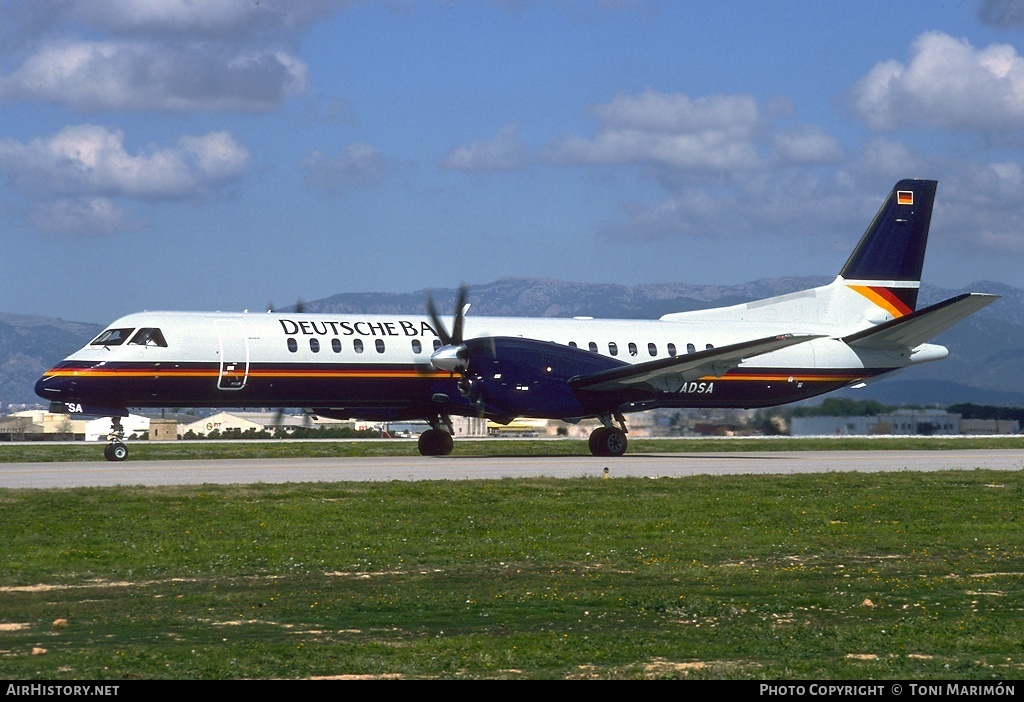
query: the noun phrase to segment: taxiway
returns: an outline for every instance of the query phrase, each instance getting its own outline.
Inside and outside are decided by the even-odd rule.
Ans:
[[[303,482],[492,479],[546,476],[560,478],[604,476],[606,467],[610,478],[633,477],[663,478],[699,475],[966,470],[979,469],[1024,470],[1024,449],[995,449],[987,450],[915,451],[824,451],[733,453],[631,454],[615,459],[588,457],[357,457],[266,459],[231,459],[106,462],[100,461],[56,463],[0,463],[0,488],[66,488],[87,486],[229,484]]]

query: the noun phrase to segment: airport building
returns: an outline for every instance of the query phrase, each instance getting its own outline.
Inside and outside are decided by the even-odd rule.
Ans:
[[[891,413],[886,415],[837,417],[833,416],[798,416],[791,419],[791,436],[822,436],[833,435],[856,436],[883,435],[956,435],[960,433],[959,424],[961,415],[955,415],[939,410],[927,410]]]

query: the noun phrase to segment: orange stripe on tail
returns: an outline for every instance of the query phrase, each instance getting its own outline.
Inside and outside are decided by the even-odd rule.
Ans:
[[[860,294],[878,306],[890,313],[895,319],[911,313],[913,310],[900,300],[896,293],[888,288],[881,286],[870,286],[850,285],[849,288]]]

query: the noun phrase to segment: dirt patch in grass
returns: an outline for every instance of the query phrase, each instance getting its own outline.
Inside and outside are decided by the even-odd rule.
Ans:
[[[390,674],[379,674],[375,675],[363,674],[346,674],[326,676],[314,676],[307,679],[311,680],[397,680],[404,679],[403,675],[395,673]]]
[[[64,584],[60,585],[50,584],[41,584],[22,586],[14,586],[0,587],[0,592],[42,592],[62,590],[111,587],[112,588],[129,587],[148,584],[123,581],[102,581],[92,581],[82,584]]]
[[[967,577],[976,578],[1008,577],[1024,577],[1024,573],[1020,572],[991,572],[989,573],[979,573],[971,574]]]

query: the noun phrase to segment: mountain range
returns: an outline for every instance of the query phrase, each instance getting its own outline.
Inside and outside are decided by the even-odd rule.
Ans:
[[[1002,298],[933,340],[948,347],[951,355],[943,361],[917,367],[859,390],[842,391],[848,396],[891,404],[945,405],[962,402],[999,405],[1024,406],[1024,289],[1004,284],[982,281],[958,291],[922,284],[919,308],[968,291],[1000,294]],[[674,283],[631,286],[533,279],[503,279],[487,284],[469,286],[470,316],[512,316],[628,318],[654,319],[664,314],[740,303],[826,284],[830,277],[787,277],[760,280],[733,286]],[[31,316],[0,313],[0,410],[10,405],[34,405],[40,402],[32,390],[35,380],[50,366],[89,341],[103,329],[102,325]],[[404,293],[344,293],[305,303],[305,311],[342,314],[422,314],[427,295],[431,294],[443,314],[455,305],[456,289],[438,289]],[[780,333],[801,331],[780,328]]]

